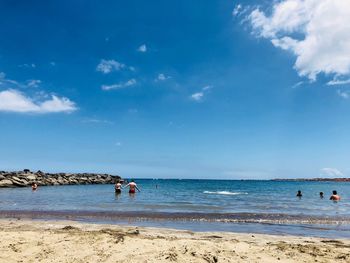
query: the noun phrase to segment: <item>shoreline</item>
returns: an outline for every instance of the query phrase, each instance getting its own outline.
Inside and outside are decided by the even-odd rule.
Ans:
[[[317,261],[324,262],[334,261],[339,262],[350,262],[350,239],[329,239],[308,237],[286,236],[216,232],[198,232],[170,229],[100,224],[79,223],[71,221],[43,221],[7,219],[0,219],[0,234],[7,237],[0,241],[0,262],[54,262],[203,262],[313,262]]]
[[[325,216],[296,214],[274,213],[250,213],[246,212],[236,213],[211,213],[189,212],[164,212],[160,211],[156,212],[146,211],[112,211],[66,210],[0,210],[0,217],[5,218],[47,219],[54,219],[58,220],[68,218],[74,219],[77,218],[87,218],[99,220],[125,220],[137,219],[140,221],[154,220],[177,221],[191,221],[210,222],[233,223],[255,223],[278,224],[308,224],[312,225],[317,224],[327,224],[331,225],[338,224],[343,224],[350,225],[350,217],[344,216]]]
[[[135,212],[119,212],[87,211],[18,211],[20,210],[4,211],[0,211],[0,218],[6,220],[32,221],[36,222],[43,221],[52,222],[68,220],[72,222],[105,225],[125,225],[123,226],[137,225],[143,227],[154,227],[164,229],[169,228],[187,231],[202,232],[214,232],[219,231],[229,233],[251,233],[273,235],[288,235],[304,237],[333,238],[346,238],[350,239],[350,218],[319,218],[301,217],[297,215],[290,215],[278,214],[274,215],[268,214],[241,213],[233,214],[215,214],[211,215],[200,213],[177,213]],[[231,220],[226,217],[231,215]],[[262,216],[267,216],[264,220]],[[271,216],[275,217],[272,220]]]

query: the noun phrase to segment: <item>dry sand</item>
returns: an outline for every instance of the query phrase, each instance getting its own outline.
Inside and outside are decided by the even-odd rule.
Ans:
[[[0,220],[1,241],[0,246],[0,263],[23,262],[114,262],[204,262],[208,263],[225,262],[350,262],[350,240],[334,240],[288,236],[280,236],[253,234],[244,234],[212,232],[198,233],[168,229],[148,228],[108,225],[87,224],[65,221],[54,222],[47,221]]]

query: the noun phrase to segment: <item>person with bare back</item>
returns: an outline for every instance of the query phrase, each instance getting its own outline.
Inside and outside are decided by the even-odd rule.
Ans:
[[[136,182],[135,184],[134,180],[130,180],[132,181],[125,186],[125,187],[129,187],[129,194],[133,194],[137,191],[136,190],[138,190],[138,192],[140,192],[139,187],[138,189]]]

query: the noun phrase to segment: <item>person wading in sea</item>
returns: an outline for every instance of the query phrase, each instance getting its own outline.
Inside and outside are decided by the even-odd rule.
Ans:
[[[115,192],[116,194],[120,194],[121,193],[122,185],[120,180],[119,179],[115,185]]]
[[[302,197],[302,194],[300,190],[299,189],[296,196],[300,198]]]
[[[137,188],[138,192],[140,192],[139,187],[138,189],[136,182],[135,184],[134,180],[130,180],[132,181],[125,186],[125,187],[129,187],[129,194],[133,194],[136,192],[135,188],[136,190]]]
[[[340,197],[337,193],[338,192],[334,190],[332,196],[331,195],[330,200],[336,201],[340,201],[341,198]]]
[[[33,192],[34,191],[37,190],[38,187],[36,183],[33,182],[31,187],[32,187]]]

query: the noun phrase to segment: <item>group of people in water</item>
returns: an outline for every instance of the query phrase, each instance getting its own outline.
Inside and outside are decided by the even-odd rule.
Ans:
[[[338,194],[336,190],[333,190],[332,195],[331,195],[329,200],[336,201],[340,201],[341,197]],[[302,193],[301,190],[298,190],[296,196],[300,198],[302,197]],[[324,197],[324,193],[322,192],[320,192],[319,195],[322,200]]]
[[[123,188],[125,188],[129,187],[129,194],[133,194],[137,191],[140,192],[140,189],[138,188],[136,183],[132,180],[124,186],[123,185],[125,182],[122,180],[118,180],[115,185],[115,193],[117,194],[121,194]],[[32,190],[35,191],[38,189],[38,186],[34,181],[31,186]]]
[[[122,190],[122,189],[130,187],[129,188],[129,194],[135,194],[137,189],[138,192],[140,192],[140,190],[134,180],[129,181],[131,182],[126,182],[123,180],[118,180],[115,185],[115,193],[117,194],[121,194]],[[329,200],[336,201],[340,201],[341,199],[336,190],[333,190],[332,195],[331,195]],[[37,184],[33,182],[32,185],[32,189],[33,191],[37,190],[38,186]],[[302,193],[301,190],[298,190],[296,195],[299,199],[300,198],[302,197]],[[320,191],[319,195],[322,200],[324,197],[324,193]],[[124,186],[122,185],[125,184]]]
[[[121,194],[122,190],[123,189],[129,187],[129,194],[135,194],[136,190],[139,192],[140,192],[139,188],[138,188],[136,183],[132,180],[124,186],[123,185],[125,182],[122,180],[118,180],[115,185],[115,193],[117,194]]]

